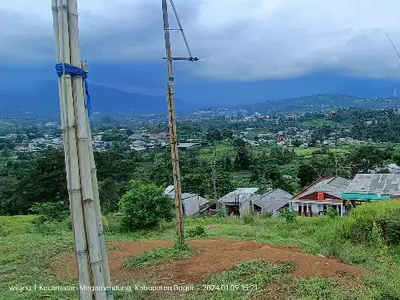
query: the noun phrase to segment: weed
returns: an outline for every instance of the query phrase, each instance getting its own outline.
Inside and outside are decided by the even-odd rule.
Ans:
[[[198,292],[188,295],[187,299],[210,300],[237,299],[249,299],[252,294],[257,298],[257,295],[262,295],[266,284],[279,281],[284,281],[288,278],[288,274],[295,270],[297,266],[293,263],[288,262],[273,264],[263,261],[248,261],[237,264],[232,270],[224,272],[220,274],[212,276],[204,283],[194,288]]]
[[[264,214],[264,218],[269,219],[271,219],[273,216],[273,212],[267,212]]]
[[[336,210],[336,209],[331,206],[329,206],[327,210],[326,216],[327,215],[329,217],[334,218],[339,216],[337,211]]]
[[[253,225],[255,223],[256,219],[256,214],[253,212],[249,212],[243,215],[243,220],[244,224],[248,224]]]
[[[157,265],[177,260],[186,258],[194,254],[196,252],[192,248],[188,246],[182,250],[178,249],[175,245],[171,247],[154,249],[152,250],[143,252],[131,258],[126,259],[124,262],[124,267],[129,269],[130,268],[142,268],[151,265]]]
[[[206,235],[206,232],[204,226],[200,225],[198,225],[194,228],[192,228],[187,231],[187,236],[191,238],[202,237]]]
[[[287,223],[292,223],[296,221],[296,216],[294,210],[289,208],[285,208],[281,211],[280,216],[285,219]]]

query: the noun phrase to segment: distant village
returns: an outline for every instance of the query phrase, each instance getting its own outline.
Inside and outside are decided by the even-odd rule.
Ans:
[[[244,130],[233,132],[233,138],[241,139],[252,146],[258,146],[264,144],[276,144],[285,147],[297,147],[306,148],[310,147],[310,143],[313,134],[313,130],[303,129],[296,127],[289,127],[284,130],[276,132],[265,131],[250,126]],[[62,134],[44,134],[43,137],[37,138],[28,134],[9,134],[0,136],[0,141],[10,141],[16,144],[15,151],[20,152],[30,152],[41,151],[49,147],[58,149],[62,148]],[[141,151],[164,147],[168,147],[168,132],[148,133],[146,129],[133,133],[128,138],[130,149],[136,151]],[[301,115],[289,114],[276,116],[268,115],[262,115],[258,113],[251,114],[233,115],[225,114],[224,117],[228,123],[250,123],[259,120],[266,120],[269,122],[277,124],[283,120],[288,119],[296,119]],[[358,140],[348,137],[343,137],[343,132],[335,131],[331,131],[327,137],[322,140],[315,140],[316,146],[335,146],[349,144],[363,144],[369,141]],[[113,141],[103,139],[104,132],[93,132],[93,147],[94,151],[105,151],[112,145]],[[180,138],[179,144],[179,148],[184,149],[196,148],[207,144],[206,138],[200,136],[195,139],[191,138]],[[218,111],[199,111],[192,114],[198,119],[205,119],[213,116],[218,115]],[[45,123],[49,127],[58,127],[56,122]],[[190,118],[186,116],[181,118],[184,120]],[[126,129],[119,129],[123,131]]]

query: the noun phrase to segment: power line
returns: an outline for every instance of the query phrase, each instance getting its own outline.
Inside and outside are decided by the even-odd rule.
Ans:
[[[388,34],[386,34],[387,37],[392,45],[398,56],[400,59],[400,54],[394,44],[390,38]]]

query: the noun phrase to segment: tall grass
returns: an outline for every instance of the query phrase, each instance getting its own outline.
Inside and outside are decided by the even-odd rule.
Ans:
[[[293,293],[294,299],[312,299],[316,297],[323,299],[400,299],[400,246],[385,242],[381,221],[394,221],[399,219],[400,201],[388,201],[359,206],[348,216],[341,218],[320,217],[316,218],[296,218],[296,222],[288,223],[283,218],[257,218],[245,225],[243,219],[231,217],[215,218],[192,217],[185,219],[185,230],[189,233],[203,227],[207,234],[201,238],[216,239],[253,240],[270,243],[296,245],[302,248],[305,252],[337,257],[346,263],[365,267],[375,270],[364,278],[365,283],[362,288],[351,291],[341,287],[339,283],[333,280],[315,279],[293,281],[293,289],[302,290],[301,294]],[[46,292],[36,293],[27,291],[19,293],[7,290],[15,284],[31,286],[35,283],[58,284],[64,285],[67,283],[60,283],[52,271],[51,265],[61,251],[73,251],[73,239],[72,232],[66,229],[59,234],[45,236],[34,233],[32,222],[33,216],[17,216],[15,217],[0,217],[0,264],[3,268],[0,272],[0,291],[8,291],[0,295],[0,299],[73,299],[77,294]],[[143,230],[130,233],[120,233],[118,226],[119,216],[108,216],[107,239],[112,241],[173,240],[175,236],[175,225],[171,222],[162,222],[157,228],[150,231]],[[211,297],[208,293],[195,295],[195,300]],[[261,277],[265,280],[266,265],[260,267]],[[133,295],[123,294],[119,299],[136,299]],[[223,282],[226,274],[209,282]],[[235,299],[234,295],[229,298],[220,298],[228,295],[220,293],[219,299]],[[330,294],[326,296],[325,289],[331,290]],[[147,262],[155,257],[142,259]]]

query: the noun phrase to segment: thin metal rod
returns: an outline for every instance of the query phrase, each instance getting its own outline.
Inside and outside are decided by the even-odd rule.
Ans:
[[[162,5],[164,29],[164,34],[168,73],[167,94],[169,118],[169,136],[170,140],[171,156],[173,168],[174,191],[175,197],[175,208],[177,228],[178,247],[183,248],[185,244],[184,235],[183,213],[182,200],[179,159],[177,143],[176,121],[174,105],[174,81],[172,61],[168,13],[167,0],[162,0]]]
[[[176,19],[183,38],[190,57],[192,57],[191,51],[186,37],[178,15],[177,12],[176,8],[174,4],[173,0],[169,0],[169,1],[171,5]]]

